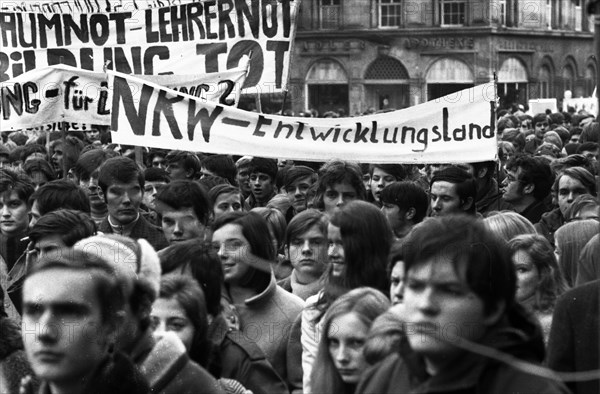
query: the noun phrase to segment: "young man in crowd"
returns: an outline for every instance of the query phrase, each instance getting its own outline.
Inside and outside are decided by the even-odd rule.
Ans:
[[[196,238],[199,240],[208,240],[209,235],[206,228],[212,212],[212,206],[207,192],[197,182],[184,180],[178,180],[170,183],[163,188],[156,198],[156,209],[160,213],[163,233],[168,243],[170,244]]]
[[[397,239],[402,239],[411,231],[414,226],[422,221],[427,216],[428,202],[428,197],[426,193],[417,183],[409,181],[402,181],[400,182],[394,182],[385,187],[381,193],[382,211],[386,217]]]
[[[278,282],[279,286],[304,300],[320,291],[323,286],[319,280],[326,269],[328,264],[328,251],[327,230],[328,220],[325,214],[314,209],[310,209],[301,212],[292,218],[286,229],[285,240],[285,250],[287,259],[291,262],[293,269],[289,277]]]
[[[159,257],[149,243],[142,238],[136,242],[126,237],[115,235],[89,237],[79,242],[73,248],[97,259],[107,259],[112,265],[116,276],[125,282],[125,305],[122,324],[120,324],[115,345],[116,349],[125,353],[140,370],[147,380],[153,393],[173,394],[202,392],[209,394],[216,394],[220,392],[220,387],[216,380],[204,369],[189,359],[184,345],[176,335],[164,335],[159,339],[153,338],[150,315],[152,304],[159,293],[161,269]]]
[[[14,172],[5,168],[0,168],[0,285],[2,291],[6,291],[11,280],[10,273],[16,264],[20,256],[25,252],[28,242],[26,238],[29,224],[29,208],[28,201],[30,197],[34,192],[34,186],[30,178],[21,173]],[[5,293],[4,297],[6,310],[11,318],[18,316],[16,310],[12,307],[12,303],[8,302],[8,297]]]
[[[357,388],[356,393],[445,392],[524,393],[567,394],[568,390],[557,381],[526,372],[503,360],[496,359],[489,353],[504,353],[530,364],[531,369],[539,368],[544,356],[544,344],[538,326],[515,300],[516,284],[515,271],[504,244],[486,229],[483,223],[472,216],[460,215],[428,219],[414,229],[404,245],[405,281],[402,318],[406,325],[400,349],[364,374]],[[489,352],[483,353],[478,348],[485,348]]]
[[[456,166],[449,166],[434,173],[430,183],[430,199],[431,216],[444,216],[463,213],[476,215],[476,208],[475,204],[476,198],[476,185],[474,177],[464,170]]]
[[[537,149],[543,142],[543,138],[545,133],[550,130],[549,126],[550,124],[550,118],[544,113],[538,113],[533,117],[532,122],[533,134],[528,136],[526,142],[524,150],[530,154],[534,154]]]
[[[149,150],[148,157],[148,167],[159,168],[165,170],[167,165],[165,157],[169,152],[161,149],[154,148]]]
[[[283,186],[287,194],[288,199],[291,205],[286,214],[286,219],[289,223],[293,216],[307,209],[307,205],[308,201],[307,196],[308,192],[311,187],[317,180],[317,175],[313,169],[306,166],[299,165],[290,167],[285,174]]]
[[[159,214],[156,210],[156,204],[155,199],[160,190],[170,182],[170,179],[167,172],[163,168],[153,167],[149,167],[144,170],[144,180],[145,178],[143,201],[142,199],[141,209],[146,219],[152,224],[157,226],[161,226],[161,220]]]
[[[577,149],[576,153],[581,154],[588,158],[595,169],[597,164],[595,164],[599,161],[600,155],[600,148],[598,143],[592,142],[585,142],[580,145]]]
[[[97,225],[101,224],[108,214],[106,202],[98,183],[98,169],[104,162],[110,158],[118,156],[117,153],[111,150],[95,149],[82,154],[77,161],[74,170],[75,175],[78,179],[79,186],[87,193],[90,204],[91,216]]]
[[[547,201],[550,192],[555,179],[555,177],[548,163],[544,159],[523,155],[515,157],[508,161],[506,168],[507,175],[502,184],[504,189],[503,198],[506,202],[510,203],[515,211],[523,216],[533,223],[537,223],[545,212],[549,211],[550,207]]]
[[[316,195],[314,201],[314,207],[322,211],[330,218],[335,211],[351,201],[356,200],[366,200],[366,189],[362,177],[362,172],[358,163],[333,159],[324,164],[320,169],[316,189]]]
[[[276,188],[275,181],[278,170],[277,161],[274,159],[270,159],[258,157],[253,157],[250,163],[250,173],[249,182],[251,190],[251,194],[246,200],[250,209],[258,207],[265,207],[270,200],[276,195]]]
[[[201,162],[197,155],[191,152],[181,151],[170,151],[165,158],[166,164],[167,162],[166,170],[171,180],[194,180],[200,178]]]
[[[31,207],[31,217],[29,225],[31,229],[42,216],[50,212],[60,209],[70,209],[79,211],[90,216],[90,205],[88,197],[83,189],[79,187],[72,182],[67,180],[56,180],[45,184],[32,194],[29,200]]]
[[[249,183],[250,171],[250,165],[252,160],[252,156],[244,156],[239,159],[235,162],[236,168],[236,182],[240,189],[243,195],[244,199],[246,199],[250,196],[251,192],[251,188]]]
[[[39,259],[59,257],[63,254],[78,241],[96,234],[96,226],[88,214],[78,210],[66,209],[54,209],[39,218],[31,228],[29,235],[29,244],[27,249],[10,271],[7,292],[18,314],[22,314],[21,301],[23,280],[28,271],[34,267]]]
[[[370,180],[370,188],[375,203],[379,206],[381,206],[381,192],[385,187],[393,182],[402,181],[406,179],[408,174],[403,164],[372,164],[369,166]]]
[[[467,164],[468,172],[475,178],[476,188],[476,195],[475,206],[477,213],[484,216],[493,211],[511,210],[512,206],[502,199],[502,193],[499,188],[495,176],[497,162],[493,161],[471,163]]]
[[[204,158],[201,163],[201,177],[211,176],[218,176],[227,180],[232,185],[237,185],[236,179],[236,167],[231,155],[217,154],[215,155],[209,155]]]
[[[23,308],[22,335],[28,359],[35,374],[41,381],[40,393],[56,394],[65,393],[82,394],[91,392],[141,394],[149,392],[148,383],[129,359],[118,353],[111,352],[125,305],[122,281],[113,275],[113,269],[108,262],[95,256],[91,257],[86,253],[70,251],[59,256],[42,261],[28,273],[23,290]],[[29,392],[27,382],[21,392]]]
[[[575,199],[582,194],[590,194],[596,197],[596,182],[594,176],[588,171],[581,167],[572,167],[564,170],[556,179],[553,186],[557,192],[557,196],[558,208],[543,214],[539,222],[534,225],[538,233],[546,237],[551,244],[554,245],[554,234],[565,222],[565,214]]]
[[[115,233],[135,239],[144,238],[157,250],[167,247],[168,243],[161,229],[149,223],[140,213],[140,205],[142,201],[145,181],[142,173],[133,160],[123,157],[114,157],[106,161],[99,169],[98,182],[104,196],[107,205],[108,215],[99,226],[99,231],[108,234]]]

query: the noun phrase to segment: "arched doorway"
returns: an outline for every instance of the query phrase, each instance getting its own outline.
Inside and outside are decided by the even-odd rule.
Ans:
[[[430,101],[474,86],[474,78],[471,70],[468,65],[458,60],[450,58],[443,58],[436,61],[429,69],[426,75],[427,91],[427,100]]]
[[[508,108],[513,104],[519,103],[523,104],[527,103],[528,99],[527,89],[529,80],[527,71],[519,59],[512,57],[510,57],[503,62],[497,76],[498,78],[498,84],[497,89],[501,108]]]
[[[365,74],[365,99],[367,108],[376,110],[386,110],[406,108],[410,105],[409,84],[409,78],[407,70],[401,62],[389,56],[380,56],[369,65]]]
[[[307,101],[306,105],[307,109],[316,109],[320,116],[332,111],[347,117],[349,104],[348,87],[348,78],[345,71],[338,62],[330,59],[324,59],[315,62],[309,70],[306,79]]]

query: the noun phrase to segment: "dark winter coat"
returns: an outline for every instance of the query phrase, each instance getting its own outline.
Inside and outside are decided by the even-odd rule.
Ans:
[[[130,355],[139,369],[150,385],[152,393],[171,394],[218,394],[222,392],[219,383],[204,369],[190,359],[184,346],[175,333],[167,333],[159,340],[155,340],[148,330],[137,344]]]
[[[221,378],[225,378],[237,380],[247,389],[256,394],[280,394],[287,393],[288,389],[282,378],[276,373],[263,352],[256,344],[248,339],[237,330],[230,329],[224,318],[220,314],[212,321],[209,331],[209,338],[219,353],[217,358],[219,365],[209,365],[209,371]]]
[[[470,352],[465,352],[439,373],[434,376],[427,375],[423,359],[406,346],[400,353],[395,353],[370,369],[364,374],[355,393],[374,394],[396,393],[415,394],[435,393],[474,394],[536,393],[553,394],[565,394],[570,392],[562,383],[523,372],[508,364]],[[543,356],[543,346],[538,328],[535,334],[529,334],[513,328],[497,329],[488,334],[482,343],[487,346],[535,364],[540,363]]]
[[[549,338],[547,362],[548,366],[556,371],[568,372],[600,370],[600,280],[595,280],[567,292],[560,297],[555,306],[552,325]],[[578,382],[566,382],[574,394],[596,394],[600,392],[600,379],[595,379]]]
[[[0,393],[18,393],[21,379],[26,376],[32,374],[32,371],[27,360],[23,347],[21,336],[21,331],[18,325],[9,318],[0,318]]]
[[[147,240],[153,247],[156,251],[158,251],[168,246],[168,243],[162,231],[159,227],[155,226],[150,223],[140,214],[138,219],[131,231],[129,237],[135,240],[142,238]],[[113,230],[108,221],[108,217],[103,220],[98,229],[101,232],[108,234],[112,234]]]
[[[82,391],[84,394],[149,394],[150,392],[147,382],[130,360],[124,355],[120,353],[116,353],[104,361]],[[42,381],[38,394],[50,394],[51,392],[48,382]],[[30,389],[24,387],[25,392]]]

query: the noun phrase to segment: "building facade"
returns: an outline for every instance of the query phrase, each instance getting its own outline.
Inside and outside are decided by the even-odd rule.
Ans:
[[[537,98],[562,98],[565,91],[571,90],[573,97],[589,97],[595,88],[598,62],[595,57],[593,19],[587,15],[584,0],[303,0],[297,20],[298,28],[293,50],[288,99],[293,111],[297,113],[313,109],[321,116],[331,110],[346,116],[388,109],[400,109],[427,101],[479,84],[488,82],[497,76],[500,105],[505,107]]]

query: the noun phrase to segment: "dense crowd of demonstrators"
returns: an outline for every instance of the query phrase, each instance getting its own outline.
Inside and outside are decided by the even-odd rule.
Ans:
[[[592,116],[572,113],[540,113],[532,116],[517,110],[498,112],[498,161],[423,165],[358,163],[334,159],[321,163],[140,148],[111,144],[109,132],[101,127],[30,136],[20,132],[2,133],[0,158],[0,393],[76,394],[81,393],[373,393],[600,393],[600,216],[597,189],[600,124]]]

